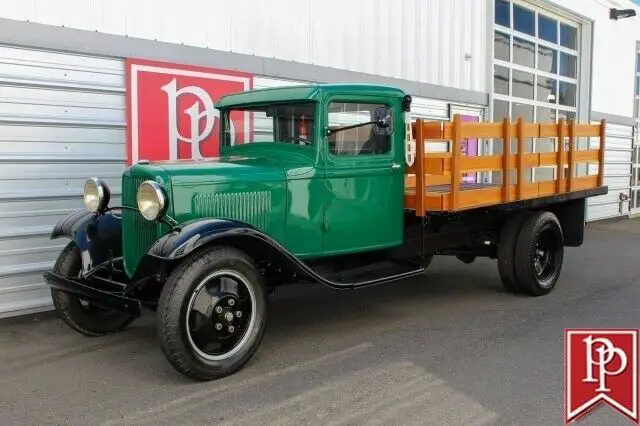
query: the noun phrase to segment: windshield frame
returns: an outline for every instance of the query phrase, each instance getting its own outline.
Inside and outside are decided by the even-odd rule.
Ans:
[[[219,145],[221,150],[226,148],[248,144],[283,144],[316,148],[319,141],[320,131],[320,102],[313,99],[301,99],[297,100],[293,100],[270,102],[255,104],[244,104],[228,105],[220,109],[220,116]],[[274,137],[268,140],[255,140],[255,118],[251,118],[251,112],[262,112],[259,110],[270,107],[302,106],[312,108],[312,114],[309,115],[309,122],[308,143],[304,144],[285,142],[285,138],[278,138]],[[230,131],[228,131],[230,121],[230,114],[238,111],[244,111],[244,142],[231,144],[229,142]],[[272,117],[274,121],[272,131],[276,130],[275,117]]]

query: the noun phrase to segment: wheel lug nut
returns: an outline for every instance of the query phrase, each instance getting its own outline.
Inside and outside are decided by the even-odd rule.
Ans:
[[[221,313],[222,311],[222,307],[218,306],[215,308],[215,310],[217,313]]]
[[[229,332],[232,333],[234,332],[235,328],[234,326],[229,326],[228,329]]]
[[[216,330],[221,330],[222,328],[222,324],[220,323],[216,323],[215,326]]]
[[[231,299],[228,300],[228,305],[230,306],[234,306],[235,304],[235,300]]]
[[[242,313],[241,311],[237,311],[236,313],[236,317],[240,318],[242,317]]]

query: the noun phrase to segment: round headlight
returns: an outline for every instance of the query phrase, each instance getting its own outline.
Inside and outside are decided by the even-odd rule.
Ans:
[[[85,205],[88,210],[95,213],[103,211],[107,207],[110,197],[110,191],[106,184],[101,180],[97,178],[89,178],[85,183],[83,196]]]
[[[166,210],[167,205],[167,201],[165,193],[162,187],[157,182],[149,180],[144,182],[139,186],[137,194],[137,204],[141,214],[148,220],[155,220],[163,216]]]

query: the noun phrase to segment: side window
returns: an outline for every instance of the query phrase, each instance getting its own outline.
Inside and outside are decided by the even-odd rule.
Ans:
[[[331,155],[344,156],[380,155],[389,153],[391,148],[391,136],[381,132],[375,124],[368,124],[358,127],[336,131],[342,127],[356,125],[373,121],[376,119],[375,113],[377,108],[386,106],[382,104],[359,103],[351,102],[333,102],[329,104],[328,121],[328,128],[334,132],[328,137],[329,149]]]

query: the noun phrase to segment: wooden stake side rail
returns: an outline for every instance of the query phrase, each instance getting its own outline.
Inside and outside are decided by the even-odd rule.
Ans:
[[[416,216],[422,216],[428,211],[453,211],[559,194],[603,186],[604,150],[606,121],[602,120],[599,124],[578,124],[573,120],[556,123],[527,123],[521,118],[514,123],[507,118],[500,123],[463,123],[457,114],[452,122],[427,122],[419,119],[413,125],[413,132],[416,142],[416,161],[408,169],[405,178],[405,207],[416,210]],[[463,156],[461,149],[463,139],[483,139],[484,137],[503,140],[503,153],[499,155],[481,156]],[[473,172],[496,171],[502,172],[502,184],[461,184],[463,173]],[[553,152],[527,153],[525,149],[525,138],[554,138],[558,149]],[[524,175],[526,168],[555,167],[557,179],[548,181],[525,182]],[[425,141],[444,141],[451,140],[451,151],[443,153],[425,153]],[[577,139],[581,137],[600,137],[599,149],[576,150]],[[599,163],[598,175],[576,176],[576,165],[582,163]],[[511,152],[511,142],[516,137],[517,143],[517,152]],[[517,172],[516,182],[512,182],[511,172],[514,168]],[[568,149],[564,148],[568,137]],[[568,169],[565,179],[564,168]]]

